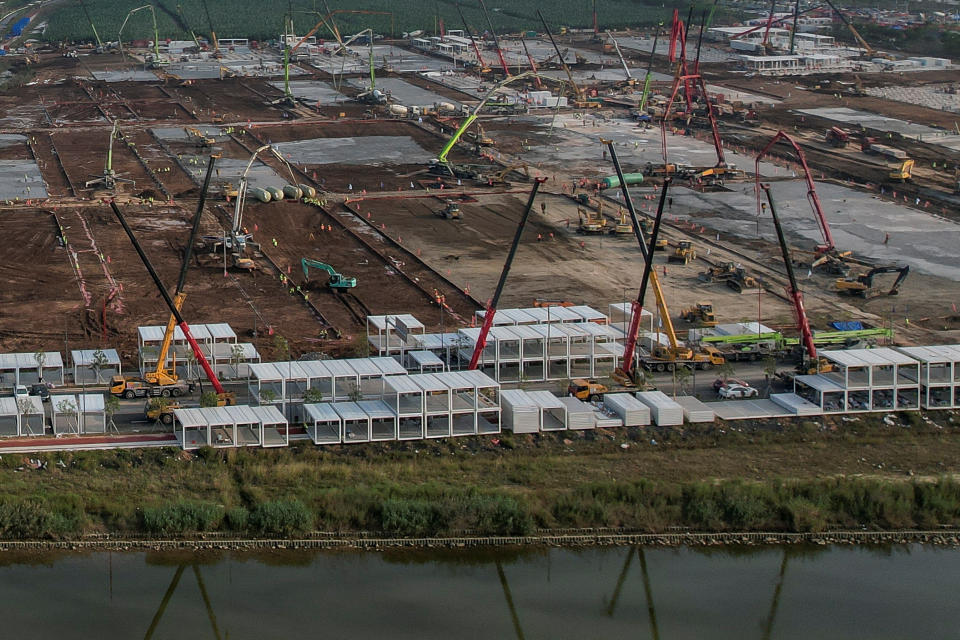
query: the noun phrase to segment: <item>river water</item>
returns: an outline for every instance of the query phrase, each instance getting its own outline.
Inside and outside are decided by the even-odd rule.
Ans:
[[[268,554],[107,553],[37,556],[0,555],[0,582],[4,635],[8,638],[378,638],[738,638],[873,638],[960,638],[960,550],[915,545],[890,547],[754,547],[682,548],[488,549],[479,551],[279,552]]]

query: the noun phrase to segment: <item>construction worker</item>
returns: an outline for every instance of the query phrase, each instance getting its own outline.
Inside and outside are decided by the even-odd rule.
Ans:
[[[545,215],[546,213],[546,206],[545,202],[541,202],[540,207],[542,215]]]
[[[272,243],[274,247],[277,247],[278,245],[278,243],[275,237],[273,238],[272,239]]]

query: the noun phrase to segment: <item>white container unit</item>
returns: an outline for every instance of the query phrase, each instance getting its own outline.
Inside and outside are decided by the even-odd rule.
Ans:
[[[603,405],[610,411],[617,415],[623,421],[623,425],[628,427],[649,425],[651,418],[649,407],[628,393],[615,393],[613,394],[606,394],[603,399]]]
[[[373,441],[391,441],[397,439],[397,417],[391,409],[385,402],[378,400],[359,401],[357,404],[369,417],[370,421],[370,439]]]
[[[347,443],[361,443],[370,441],[370,417],[356,402],[338,402],[330,405],[341,418],[342,422],[342,442]]]
[[[684,418],[691,423],[712,423],[715,419],[715,412],[709,406],[692,396],[679,396],[674,400],[682,407]]]
[[[809,416],[813,416],[822,415],[823,411],[819,406],[808,401],[795,393],[770,394],[770,400],[787,410],[796,415]]]
[[[660,391],[647,391],[645,392],[637,392],[635,395],[638,400],[649,407],[651,412],[651,416],[655,424],[659,426],[678,426],[683,424],[684,418],[683,408],[663,393]]]
[[[500,395],[502,419],[502,428],[517,433],[537,433],[540,428],[540,409],[538,404],[530,398],[526,391],[517,389],[512,390],[502,390]]]
[[[566,409],[567,419],[567,429],[577,430],[592,429],[596,428],[596,418],[592,405],[584,403],[573,397],[564,397],[559,399],[564,405]]]
[[[550,392],[541,390],[526,392],[530,400],[537,404],[540,412],[540,431],[558,431],[566,429],[566,407],[557,396]]]
[[[307,432],[313,442],[318,445],[329,444],[339,444],[341,440],[342,418],[328,403],[304,404],[305,421]]]

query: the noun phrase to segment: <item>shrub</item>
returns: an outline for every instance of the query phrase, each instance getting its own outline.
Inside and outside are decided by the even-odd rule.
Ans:
[[[216,528],[223,514],[222,508],[210,503],[181,501],[152,508],[145,508],[142,513],[142,525],[144,530],[150,533],[169,535],[176,535],[195,532],[209,531]]]
[[[245,507],[239,506],[228,509],[225,514],[224,523],[229,530],[238,532],[246,530],[249,522],[249,512]]]
[[[533,528],[533,522],[529,511],[514,498],[501,496],[489,496],[476,499],[474,503],[474,509],[476,513],[476,529],[479,533],[489,535],[528,535]]]
[[[298,533],[302,533],[312,528],[314,519],[311,511],[300,501],[296,499],[264,502],[257,505],[249,515],[250,528],[258,534],[288,537]]]
[[[380,515],[380,526],[382,531],[398,535],[411,537],[435,535],[448,527],[449,519],[441,510],[437,503],[418,499],[391,498],[382,502],[379,509]]]
[[[32,499],[13,500],[0,503],[0,538],[7,539],[39,538],[49,537],[52,532],[53,518],[51,513],[42,500]]]

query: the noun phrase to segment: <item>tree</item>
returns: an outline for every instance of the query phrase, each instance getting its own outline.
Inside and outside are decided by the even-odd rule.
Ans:
[[[324,398],[321,389],[311,388],[304,392],[303,400],[305,404],[313,404],[323,402]]]
[[[46,359],[46,353],[42,351],[38,351],[34,353],[34,358],[37,364],[37,368],[38,380],[42,381],[43,377],[43,367],[45,363]]]
[[[348,398],[350,401],[357,402],[361,401],[363,398],[363,394],[359,386],[355,383],[351,383],[351,387],[348,393]]]
[[[219,399],[217,394],[213,391],[207,391],[201,394],[200,403],[200,407],[216,407],[219,403]]]
[[[32,435],[34,431],[30,428],[29,415],[37,415],[34,404],[30,398],[17,398],[17,404],[18,410],[21,415],[26,421],[26,426]],[[42,413],[40,417],[42,422]]]
[[[777,370],[777,360],[772,356],[768,356],[763,360],[766,389],[765,390],[765,395],[769,396],[772,386],[772,378],[776,376]]]
[[[676,398],[678,385],[682,395],[685,392],[687,384],[691,380],[693,373],[691,369],[686,366],[676,366],[674,369],[674,387],[673,394]]]
[[[67,417],[69,427],[69,418],[73,416],[77,434],[79,434],[78,409],[76,404],[68,399],[63,399],[56,403],[56,412]]]
[[[239,372],[239,364],[245,360],[245,351],[242,345],[238,344],[231,345],[230,354],[230,362],[237,377],[240,377]]]
[[[91,367],[95,373],[97,385],[101,382],[100,374],[102,370],[108,363],[108,358],[102,349],[98,348],[92,355],[91,360]]]
[[[730,361],[725,361],[723,364],[718,366],[717,370],[718,374],[725,383],[732,377],[735,375],[735,369],[733,365]]]
[[[262,389],[259,393],[259,400],[260,404],[270,404],[276,400],[277,396],[276,392],[271,389]]]
[[[159,421],[164,412],[167,410],[171,402],[167,397],[159,396],[151,399],[148,406],[151,412],[156,412],[156,420]]]
[[[104,402],[104,409],[108,422],[108,426],[113,428],[115,431],[119,431],[114,422],[114,417],[120,406],[120,402],[118,398],[112,394],[106,394]]]
[[[273,340],[273,344],[278,360],[287,361],[290,359],[290,348],[288,340],[280,334],[276,334]]]

